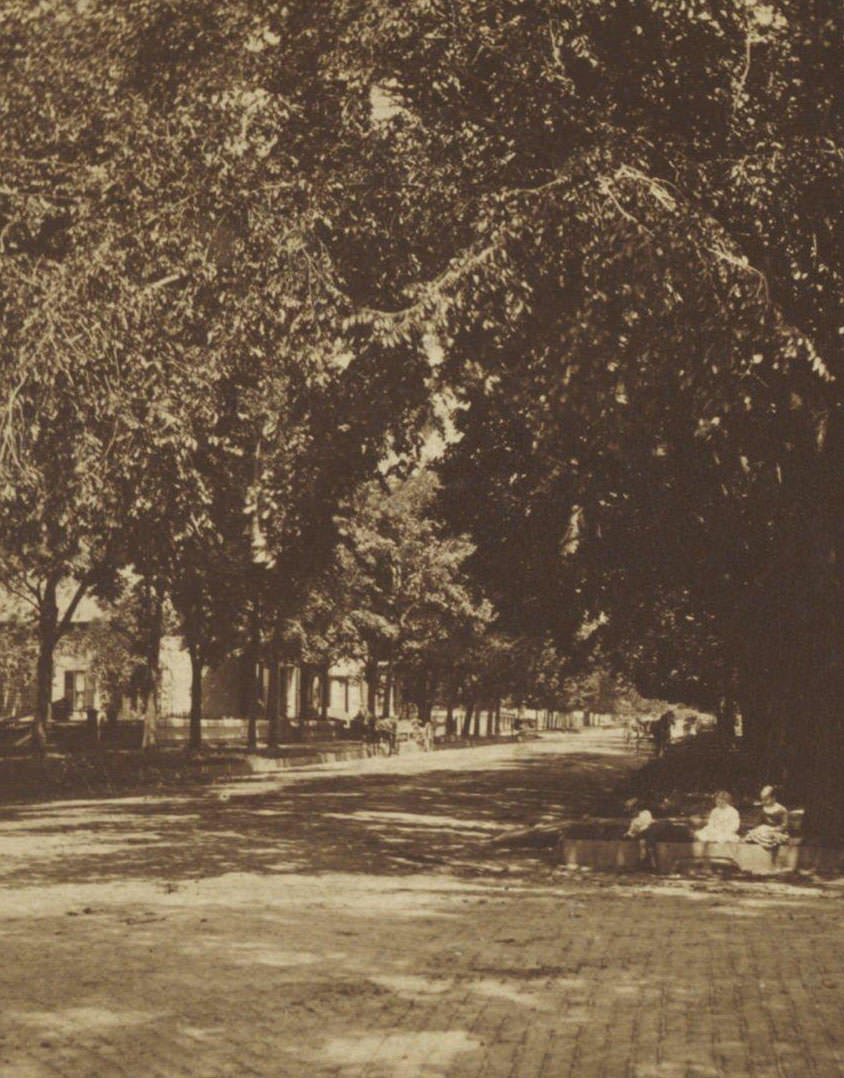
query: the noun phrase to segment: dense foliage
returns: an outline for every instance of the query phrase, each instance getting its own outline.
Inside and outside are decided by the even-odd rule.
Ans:
[[[173,582],[200,568],[200,595],[223,562],[247,583],[264,646],[280,649],[291,622],[335,556],[337,507],[386,458],[407,465],[433,402],[451,401],[456,434],[443,463],[440,507],[457,535],[470,534],[475,584],[495,602],[505,639],[531,641],[526,654],[582,650],[583,632],[643,684],[706,703],[739,703],[765,776],[811,782],[815,823],[835,835],[844,831],[844,694],[842,336],[844,134],[839,70],[844,11],[837,0],[332,0],[82,3],[12,0],[0,15],[4,178],[0,193],[0,380],[3,389],[0,542],[10,565],[105,584],[116,556]]]

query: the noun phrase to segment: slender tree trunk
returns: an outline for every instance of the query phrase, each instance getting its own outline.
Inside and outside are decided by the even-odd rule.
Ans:
[[[426,677],[426,706],[424,718],[424,722],[431,722],[437,695],[439,688],[439,676],[437,670],[433,669]]]
[[[324,664],[320,671],[320,701],[321,705],[320,714],[320,719],[327,722],[330,702],[330,681],[329,664]]]
[[[248,637],[242,659],[241,673],[242,683],[242,694],[241,701],[247,724],[247,749],[254,752],[258,746],[257,726],[259,702],[258,697],[257,670],[260,652],[260,612],[256,603],[252,603],[249,615]]]
[[[452,692],[449,690],[446,706],[446,714],[445,731],[447,739],[454,736],[455,730],[454,703]]]
[[[481,733],[481,726],[482,708],[480,704],[479,704],[476,709],[474,717],[473,730],[473,735],[475,738],[479,738]]]
[[[367,688],[367,708],[368,714],[374,716],[377,712],[377,694],[379,678],[378,673],[378,662],[370,656],[367,661],[365,667],[365,677]]]
[[[42,636],[39,642],[39,653],[37,662],[36,701],[35,716],[32,729],[32,746],[35,753],[42,756],[46,753],[47,741],[47,728],[52,716],[52,693],[54,644],[50,638]]]
[[[268,682],[266,704],[267,736],[267,745],[272,749],[277,748],[280,742],[279,701],[279,680],[280,666],[277,646],[273,645],[270,649],[268,665]]]
[[[154,749],[157,743],[157,732],[160,709],[160,671],[156,676],[156,682],[153,686],[148,696],[144,712],[142,742],[142,750]]]
[[[47,744],[47,729],[52,716],[52,691],[54,664],[54,654],[58,636],[57,580],[51,578],[46,582],[39,615],[39,647],[36,671],[36,704],[34,720],[32,728],[32,751],[42,757],[46,752]]]
[[[501,732],[501,700],[498,698],[495,705],[495,709],[494,732],[496,736],[499,736]]]
[[[474,706],[474,702],[472,698],[469,698],[466,702],[466,704],[461,733],[464,738],[470,737]]]
[[[152,585],[153,596],[146,659],[149,683],[149,691],[145,703],[142,748],[146,750],[155,746],[157,741],[157,728],[161,705],[161,666],[160,653],[163,630],[163,615],[164,599],[163,588],[159,585]]]
[[[197,643],[189,644],[189,650],[191,666],[191,685],[189,731],[189,750],[194,751],[201,750],[202,744],[202,680],[204,665],[201,649]]]
[[[394,676],[392,659],[387,664],[385,679],[384,691],[382,707],[382,717],[386,719],[390,717],[391,713],[391,699],[393,688],[393,676]]]
[[[291,669],[285,662],[279,666],[278,676],[279,686],[278,720],[280,741],[287,742],[291,740],[291,729],[288,694]]]
[[[302,662],[299,666],[299,690],[297,704],[297,718],[301,735],[304,736],[307,729],[307,723],[312,716],[313,678],[313,672],[310,664]]]

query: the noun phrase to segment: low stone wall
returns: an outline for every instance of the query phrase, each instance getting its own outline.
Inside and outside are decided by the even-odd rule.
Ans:
[[[662,842],[653,847],[656,872],[670,874],[683,871],[696,863],[733,865],[741,872],[757,876],[765,876],[810,869],[828,875],[844,874],[844,850],[808,845],[790,845],[771,850],[749,843],[706,843],[700,842],[674,843]],[[562,862],[569,867],[584,867],[602,870],[633,870],[646,867],[640,860],[640,844],[632,840],[564,839],[560,842]]]
[[[639,843],[633,840],[564,839],[562,843],[563,851],[563,862],[569,867],[585,867],[603,870],[634,870],[641,867]]]
[[[280,753],[274,756],[249,755],[245,758],[250,772],[257,774],[264,774],[292,768],[314,766],[321,764],[366,758],[368,754],[365,746],[358,742],[340,747],[328,747],[320,749],[305,748],[301,751]]]

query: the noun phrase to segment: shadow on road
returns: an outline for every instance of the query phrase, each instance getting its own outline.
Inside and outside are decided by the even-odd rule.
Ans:
[[[344,773],[321,771],[283,776],[273,790],[252,793],[248,782],[183,798],[104,801],[11,810],[11,819],[0,831],[0,849],[6,849],[1,872],[5,882],[85,882],[147,877],[173,881],[238,872],[262,873],[335,871],[386,874],[408,873],[437,865],[467,872],[481,871],[502,854],[489,849],[488,840],[504,829],[529,826],[544,819],[563,819],[608,812],[613,790],[629,770],[630,761],[615,756],[587,753],[551,754],[526,751],[484,766],[467,758],[467,769],[420,770],[416,773]],[[26,847],[26,858],[18,857],[12,841]]]

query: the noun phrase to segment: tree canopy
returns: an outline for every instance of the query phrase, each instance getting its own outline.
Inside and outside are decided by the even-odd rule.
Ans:
[[[55,452],[73,475],[99,475],[107,458],[113,482],[92,484],[84,552],[102,548],[115,514],[149,532],[159,520],[218,538],[245,529],[283,619],[334,555],[336,506],[385,459],[410,460],[436,397],[453,402],[456,434],[442,464],[442,508],[456,534],[470,533],[477,584],[496,602],[506,632],[571,648],[588,622],[610,652],[667,635],[701,692],[735,694],[770,778],[809,773],[828,828],[844,832],[842,606],[842,353],[844,121],[839,73],[844,11],[836,0],[344,0],[274,2],[129,0],[125,3],[13,0],[3,8],[0,262],[3,497],[13,506],[28,453],[44,475],[67,407],[78,436]],[[34,414],[41,385],[49,386],[48,433]],[[645,647],[642,668],[674,662]]]

